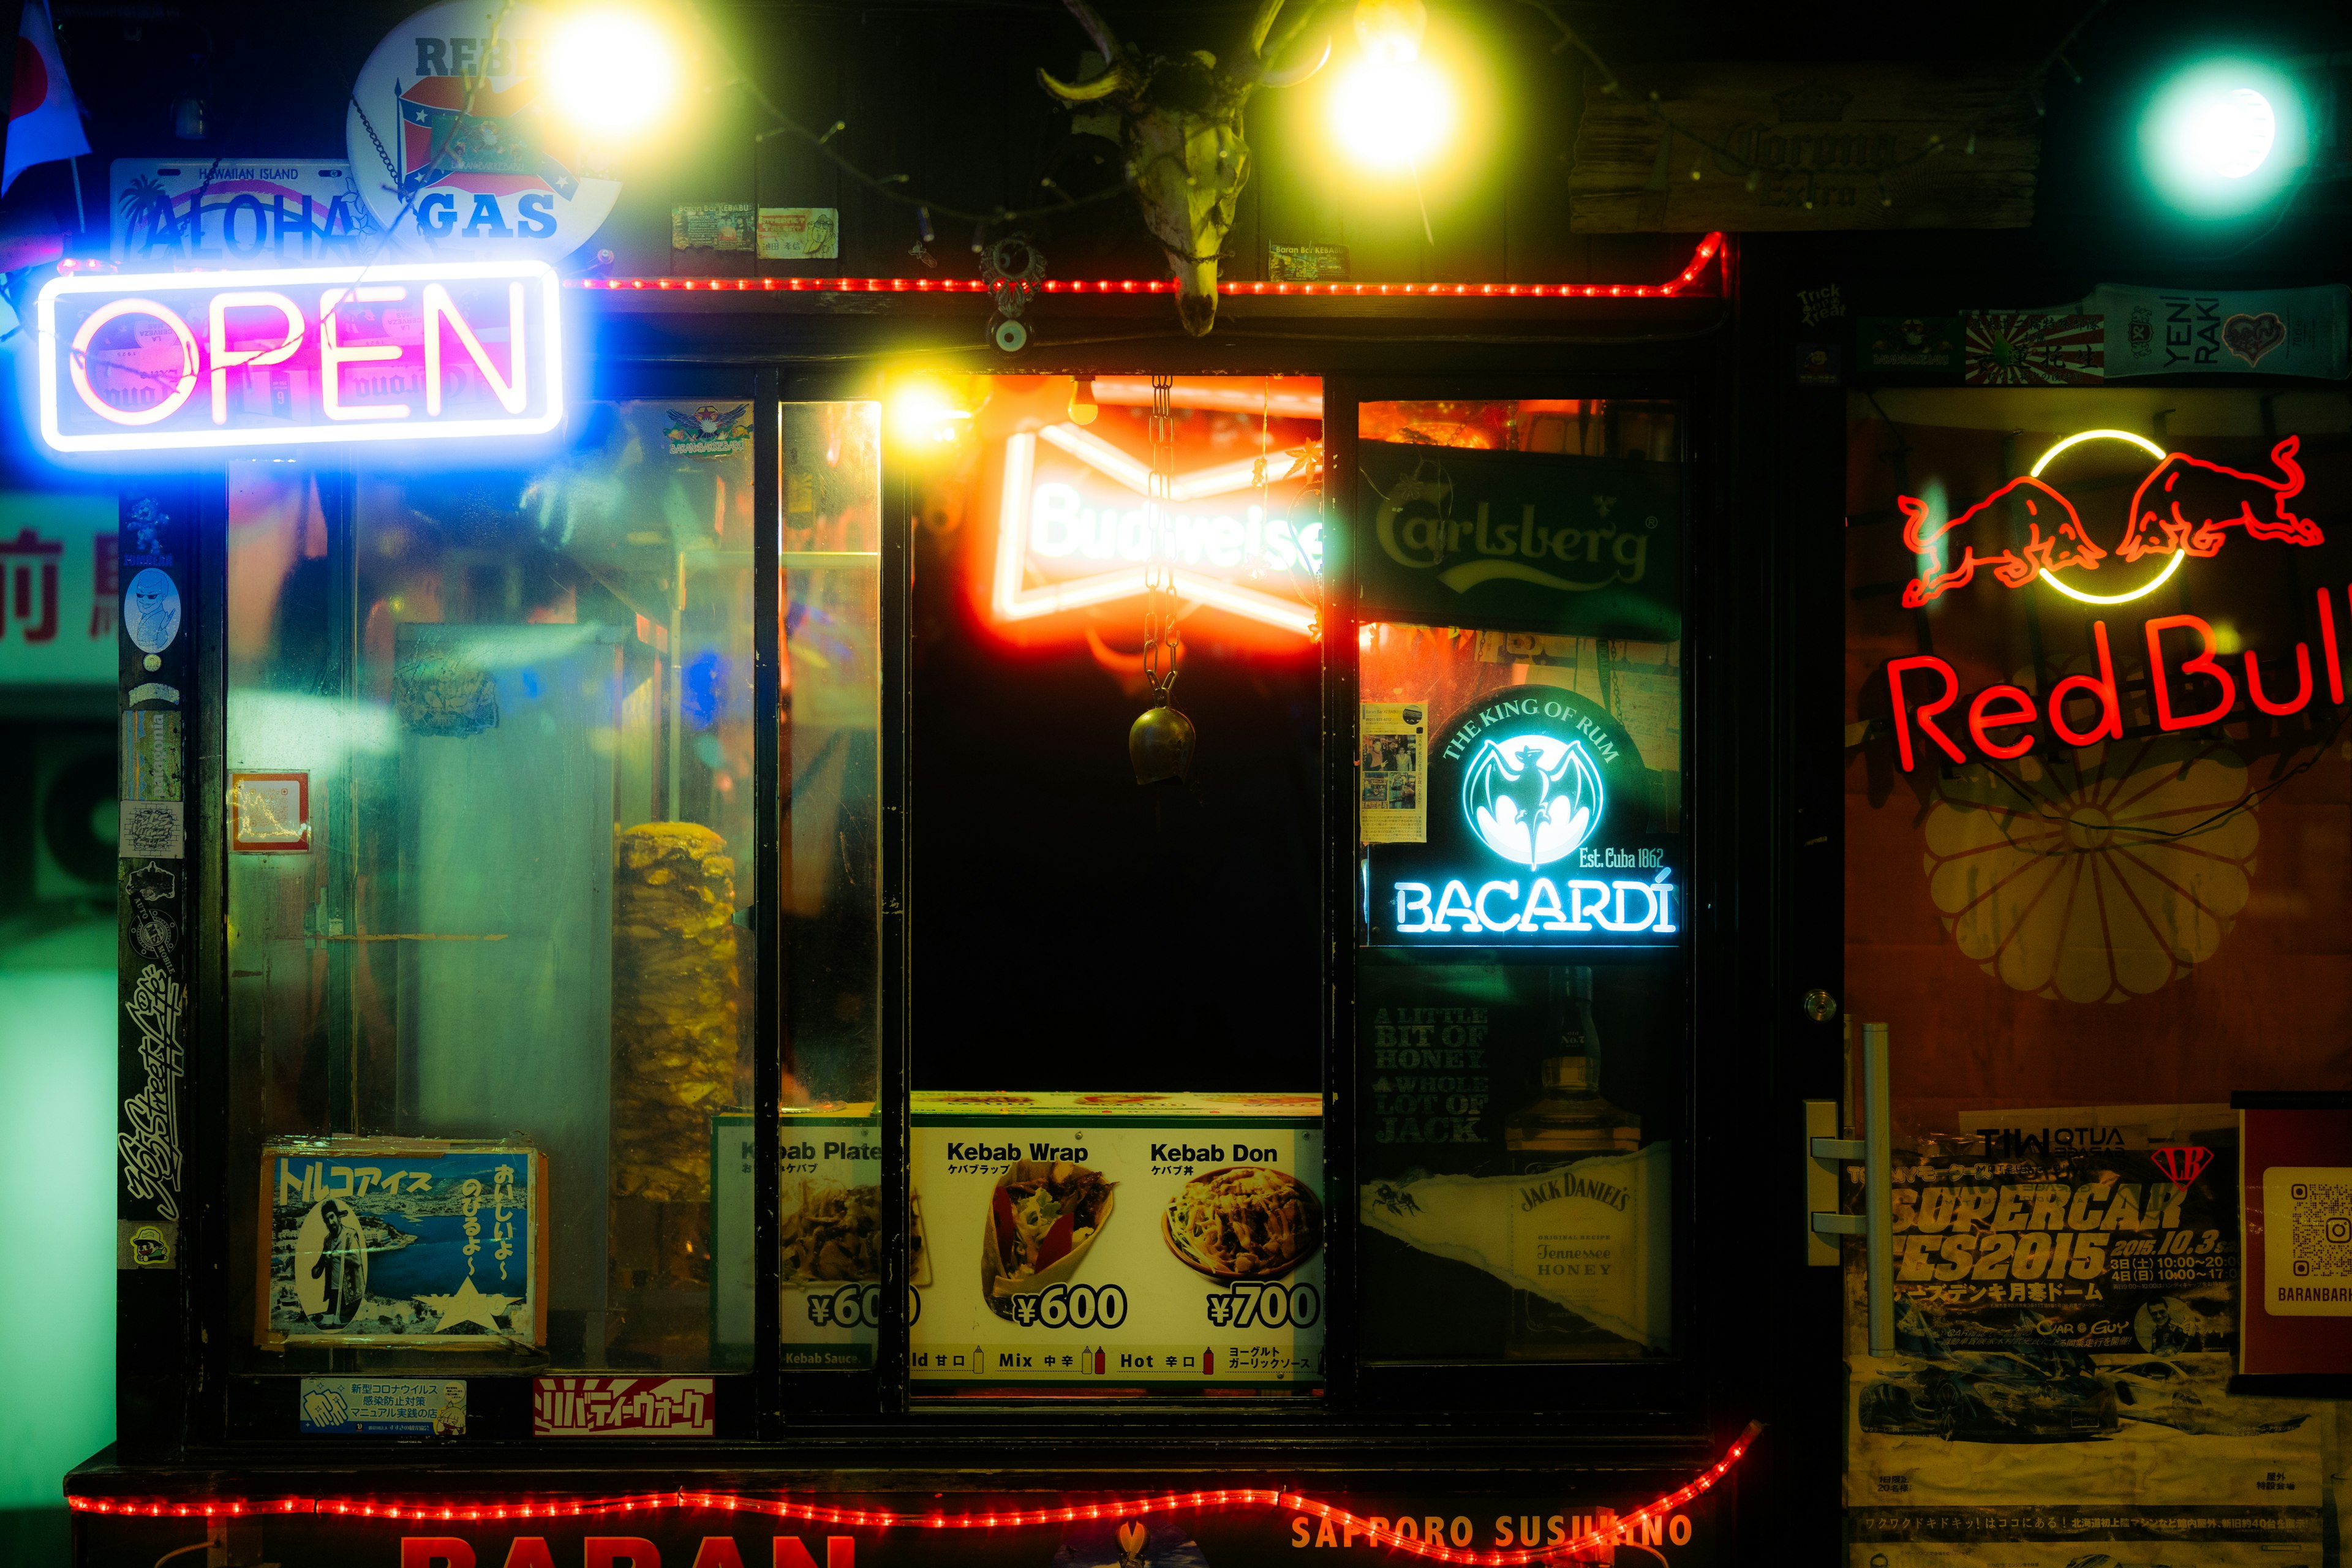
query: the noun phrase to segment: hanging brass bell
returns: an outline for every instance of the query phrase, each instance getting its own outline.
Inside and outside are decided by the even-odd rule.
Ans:
[[[1129,755],[1139,784],[1182,784],[1188,775],[1196,741],[1195,726],[1186,714],[1164,703],[1146,710],[1132,724],[1129,738]]]

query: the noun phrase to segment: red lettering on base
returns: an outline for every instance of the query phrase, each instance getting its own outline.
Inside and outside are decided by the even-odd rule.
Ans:
[[[503,1568],[553,1568],[552,1559],[545,1537],[518,1537],[512,1542]]]
[[[693,1563],[693,1568],[743,1568],[742,1559],[732,1537],[706,1537],[701,1540]]]
[[[815,1568],[814,1558],[800,1537],[774,1537],[772,1549],[772,1568]],[[854,1568],[855,1537],[829,1536],[826,1540],[826,1568]]]
[[[469,1542],[461,1538],[447,1536],[404,1537],[400,1544],[400,1568],[431,1568],[435,1563],[444,1563],[448,1568],[474,1568],[477,1556]]]
[[[591,1537],[586,1538],[584,1544],[584,1568],[612,1568],[616,1562],[626,1562],[634,1568],[659,1568],[659,1551],[650,1540],[635,1537]]]

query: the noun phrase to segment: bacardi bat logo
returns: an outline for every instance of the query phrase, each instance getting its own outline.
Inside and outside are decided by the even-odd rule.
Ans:
[[[1524,732],[1503,739],[1483,739],[1464,771],[1464,814],[1475,835],[1496,855],[1533,870],[1564,858],[1582,845],[1599,825],[1606,800],[1600,766],[1580,740],[1565,740],[1539,732]]]

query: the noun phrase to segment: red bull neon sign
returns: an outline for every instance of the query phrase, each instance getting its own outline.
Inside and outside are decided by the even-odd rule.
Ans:
[[[2242,689],[2247,705],[2263,715],[2284,718],[2305,710],[2315,694],[2313,651],[2303,642],[2293,646],[2294,696],[2282,698],[2280,675],[2263,676],[2257,653],[2244,649],[2234,671],[2222,662],[2221,641],[2211,624],[2193,614],[2151,617],[2141,627],[2153,721],[2160,731],[2184,731],[2225,722],[2238,710]],[[2124,710],[2108,630],[2105,621],[2092,622],[2095,673],[2069,675],[2056,682],[2038,705],[2035,694],[2013,684],[1992,684],[1973,694],[1964,709],[1964,735],[1982,757],[2004,761],[2021,757],[2037,743],[2033,727],[2044,723],[2052,738],[2078,749],[2125,737]],[[1909,772],[1933,751],[1958,766],[1971,761],[1943,717],[1959,703],[1960,685],[1955,667],[1938,657],[1925,655],[1890,660],[1885,669],[1900,766]],[[2320,641],[2317,661],[2330,702],[2341,706],[2346,696],[2331,589],[2315,593]]]
[[[1936,521],[1927,500],[1899,495],[1906,542],[1918,559],[1921,572],[1904,587],[1901,604],[1915,609],[1970,583],[1983,567],[2004,587],[2021,588],[2039,580],[2069,597],[2100,605],[2130,602],[2156,589],[2191,557],[2210,558],[2223,547],[2234,529],[2250,538],[2310,547],[2325,541],[2319,525],[2290,506],[2305,487],[2297,436],[2284,437],[2269,453],[2279,477],[2249,472],[2164,448],[2131,432],[2102,429],[2076,433],[2052,446],[2030,470],[1956,515]],[[2056,458],[2079,444],[2111,439],[2137,446],[2157,461],[2133,492],[2123,533],[2111,548],[2098,544],[2070,498],[2042,476]],[[2084,577],[2111,559],[2133,564],[2151,556],[2164,558],[2161,570],[2115,593],[2099,593]],[[2025,512],[2026,542],[2016,543],[2011,521],[2018,507]]]
[[[552,431],[564,418],[559,278],[545,262],[518,261],[58,278],[42,288],[36,309],[39,433],[49,448],[63,453],[280,447],[318,443],[527,436]]]

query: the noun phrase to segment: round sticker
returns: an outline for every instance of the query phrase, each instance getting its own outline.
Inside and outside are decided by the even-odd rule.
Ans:
[[[180,595],[170,575],[158,568],[142,569],[132,578],[125,593],[123,604],[123,625],[134,646],[149,655],[159,654],[173,643],[181,626],[182,607]]]
[[[542,72],[555,20],[538,7],[485,0],[448,0],[408,17],[379,44],[358,76],[347,114],[347,153],[365,204],[395,248],[413,259],[488,259],[562,258],[585,242],[611,213],[622,187],[614,172],[617,147],[595,147],[554,110]]]

